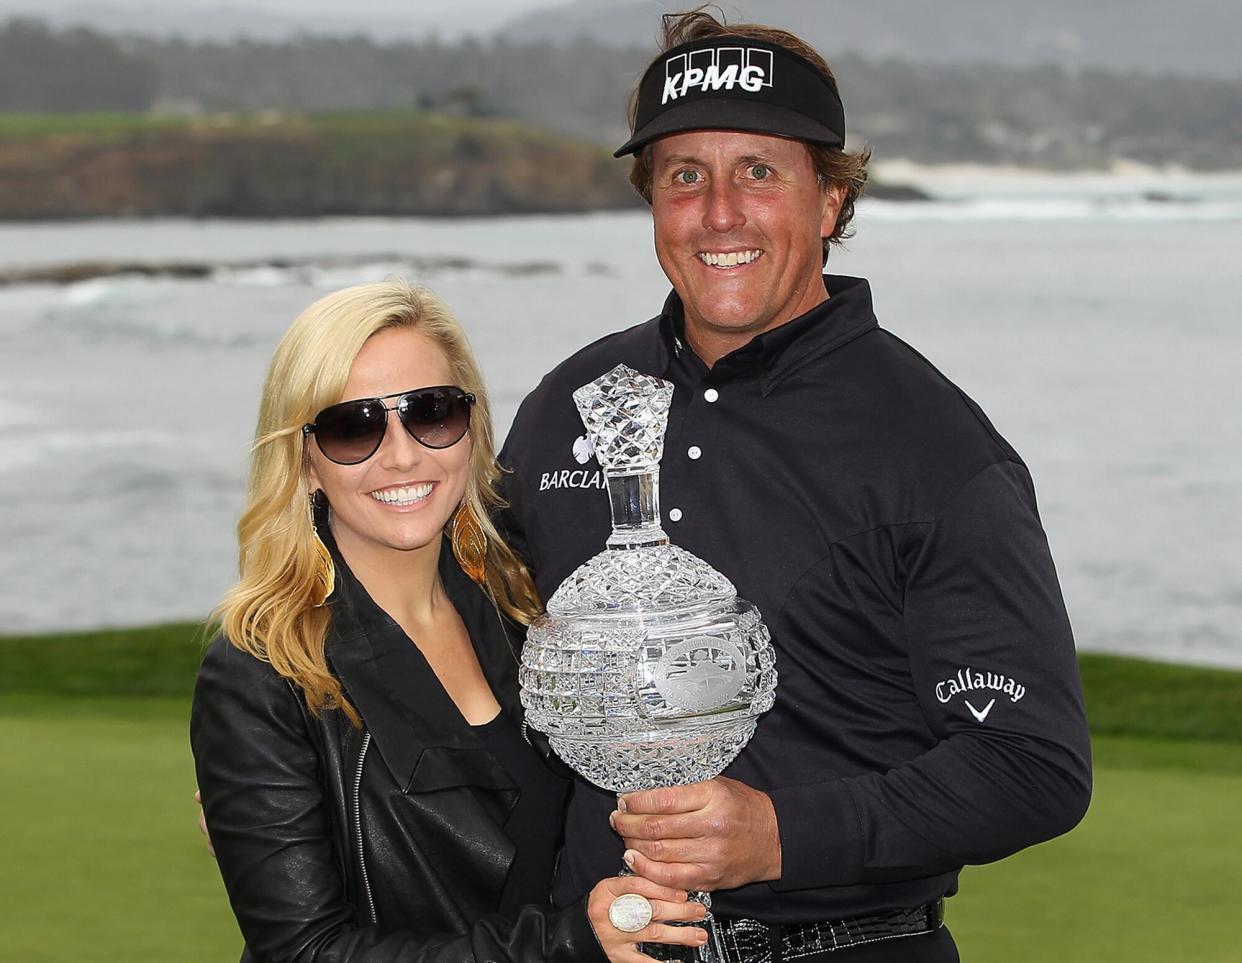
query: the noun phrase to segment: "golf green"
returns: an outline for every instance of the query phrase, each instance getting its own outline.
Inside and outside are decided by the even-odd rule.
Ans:
[[[195,827],[194,782],[186,735],[187,706],[180,700],[125,699],[80,701],[7,697],[0,701],[1,822],[6,828],[5,859],[0,881],[0,905],[5,905],[5,958],[32,963],[68,960],[167,963],[236,960],[242,945],[218,876]],[[966,960],[1042,961],[1237,960],[1230,910],[1242,889],[1242,828],[1237,813],[1242,794],[1242,746],[1230,743],[1180,742],[1102,737],[1092,810],[1075,832],[996,864],[965,869],[960,894],[949,901],[948,920]]]
[[[193,769],[187,737],[188,699],[203,633],[195,626],[173,625],[130,630],[0,639],[0,825],[4,827],[0,898],[4,911],[0,959],[34,963],[49,961],[167,963],[237,960],[243,945],[216,870],[197,833]],[[1226,962],[1240,959],[1232,929],[1242,875],[1242,674],[1085,654],[1081,661],[1095,754],[1095,792],[1089,815],[1075,831],[998,863],[964,870],[959,894],[948,902],[947,920],[968,963],[1167,961]]]

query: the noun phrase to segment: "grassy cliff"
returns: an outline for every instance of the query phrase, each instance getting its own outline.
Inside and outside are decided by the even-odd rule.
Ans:
[[[0,115],[0,220],[131,216],[302,217],[341,215],[396,216],[446,216],[562,212],[632,207],[641,204],[625,179],[626,165],[613,160],[606,150],[511,121],[487,120],[418,111],[363,113],[225,115],[196,119],[117,114]]]

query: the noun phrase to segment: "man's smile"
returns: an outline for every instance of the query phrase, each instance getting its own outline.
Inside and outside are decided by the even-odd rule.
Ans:
[[[721,268],[731,268],[752,263],[765,253],[760,249],[742,251],[726,252],[716,252],[700,251],[696,255],[703,263],[709,266]]]

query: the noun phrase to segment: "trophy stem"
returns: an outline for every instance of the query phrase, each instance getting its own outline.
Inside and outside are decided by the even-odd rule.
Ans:
[[[606,548],[621,550],[667,545],[670,540],[660,525],[659,498],[659,466],[643,470],[623,473],[606,472],[612,515],[612,532],[606,543]]]
[[[708,937],[707,942],[695,950],[695,960],[699,963],[724,963],[725,959],[714,917],[711,911],[712,901],[710,893],[699,891],[691,891],[687,894],[689,899],[703,904],[706,911],[704,919],[693,924],[702,927],[707,933]]]

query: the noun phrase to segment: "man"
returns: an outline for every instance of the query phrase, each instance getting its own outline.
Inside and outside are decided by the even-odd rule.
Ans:
[[[616,155],[635,154],[631,179],[652,207],[656,254],[674,289],[657,318],[591,344],[552,371],[522,405],[505,447],[511,533],[534,567],[545,599],[574,568],[604,547],[610,515],[599,468],[586,449],[571,392],[622,363],[675,384],[661,473],[664,526],[674,542],[711,562],[758,606],[773,634],[780,678],[776,704],[724,777],[689,786],[616,798],[580,782],[571,801],[556,897],[568,903],[625,857],[636,872],[667,884],[711,891],[724,945],[733,960],[957,960],[957,950],[940,920],[963,864],[989,862],[1071,829],[1084,814],[1090,795],[1089,744],[1071,634],[1026,467],[974,403],[907,345],[877,326],[866,281],[821,274],[828,247],[845,233],[865,177],[865,158],[844,153],[844,113],[830,69],[814,50],[787,32],[754,25],[725,27],[704,12],[667,17],[663,50],[640,81],[631,110],[633,136]]]

